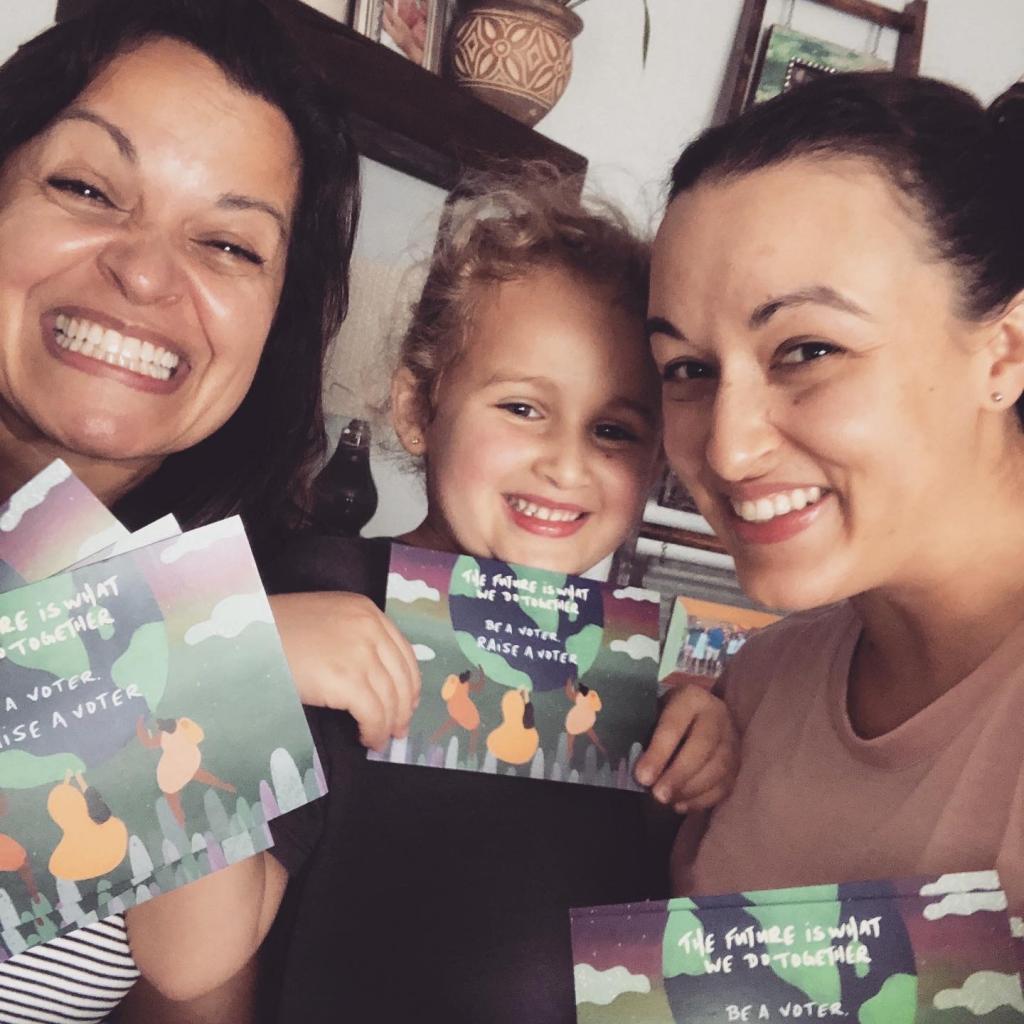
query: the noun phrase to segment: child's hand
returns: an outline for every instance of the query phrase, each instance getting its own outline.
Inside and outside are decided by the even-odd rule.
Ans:
[[[720,802],[732,789],[739,767],[739,743],[737,733],[726,705],[699,685],[688,682],[669,692],[664,702],[657,726],[648,748],[637,762],[635,773],[638,782],[651,787],[654,796],[660,803],[671,805],[678,814],[709,808]]]
[[[270,602],[300,698],[304,704],[348,710],[357,721],[363,745],[381,750],[391,737],[404,737],[419,699],[421,681],[418,664],[411,646],[389,619],[369,599],[353,593],[317,592],[272,596]]]

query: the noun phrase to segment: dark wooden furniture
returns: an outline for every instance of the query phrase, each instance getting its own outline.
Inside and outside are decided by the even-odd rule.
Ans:
[[[717,536],[680,528],[651,523],[645,521],[640,524],[638,536],[661,543],[672,544],[722,554],[728,554],[724,546]]]
[[[450,189],[463,169],[481,169],[501,160],[543,159],[570,173],[585,174],[587,159],[483,103],[446,80],[419,67],[398,54],[296,0],[263,0],[291,29],[308,59],[318,66],[349,112],[359,151],[366,156],[441,188]],[[93,0],[58,0],[57,20],[68,18],[85,8]]]
[[[909,0],[900,12],[868,0],[813,0],[819,4],[864,20],[881,27],[894,29],[899,33],[894,70],[904,74],[916,74],[919,69],[928,0]],[[743,110],[751,88],[767,0],[745,0],[728,65],[726,81],[715,116],[716,123],[731,119]]]

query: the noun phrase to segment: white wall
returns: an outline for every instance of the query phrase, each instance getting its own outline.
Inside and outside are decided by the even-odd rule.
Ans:
[[[421,521],[426,507],[419,475],[410,472],[410,463],[395,457],[396,441],[377,411],[385,397],[400,334],[432,246],[445,193],[367,159],[361,162],[363,193],[362,215],[354,252],[350,313],[335,343],[326,406],[333,415],[328,424],[333,441],[348,417],[370,418],[375,445],[372,468],[379,495],[378,510],[364,532],[369,536],[394,536],[410,530]]]
[[[56,0],[3,0],[3,14],[0,20],[0,63],[6,60],[21,43],[31,38],[53,23]]]
[[[930,0],[922,63],[922,73],[952,82],[974,93],[988,103],[1024,74],[1024,2],[1012,0]]]

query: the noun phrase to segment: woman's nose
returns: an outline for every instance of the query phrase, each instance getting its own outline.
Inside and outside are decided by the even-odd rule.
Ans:
[[[780,435],[772,420],[772,406],[770,390],[763,381],[723,382],[719,386],[712,409],[712,415],[706,447],[706,460],[711,470],[722,480],[736,482],[761,476],[770,469],[779,445]]]
[[[100,253],[99,262],[102,274],[131,303],[142,306],[172,304],[180,299],[184,291],[184,282],[172,245],[155,231],[137,230],[109,242]]]

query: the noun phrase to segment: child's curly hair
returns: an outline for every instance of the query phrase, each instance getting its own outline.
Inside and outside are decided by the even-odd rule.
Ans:
[[[438,388],[445,373],[459,358],[474,319],[475,309],[486,285],[517,280],[540,268],[561,269],[591,284],[612,289],[616,300],[642,320],[647,307],[650,243],[636,234],[623,214],[608,202],[582,198],[582,177],[565,175],[548,163],[527,163],[464,179],[453,193],[446,208],[422,293],[413,307],[411,320],[401,343],[398,365],[413,375],[422,413],[428,421],[433,416]]]

